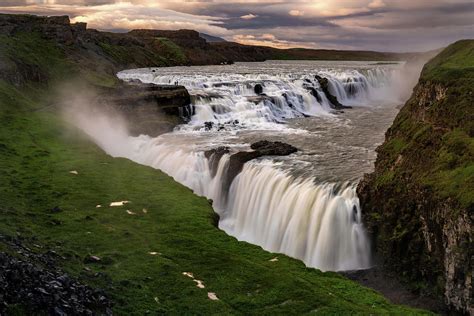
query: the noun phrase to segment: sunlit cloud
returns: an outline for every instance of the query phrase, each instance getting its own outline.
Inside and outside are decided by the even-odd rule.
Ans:
[[[373,0],[373,1],[369,3],[368,7],[371,8],[381,8],[386,6],[386,4],[381,0]]]
[[[290,10],[289,13],[291,16],[302,16],[304,15],[304,11],[296,10]]]
[[[248,14],[240,16],[240,18],[246,20],[250,20],[258,17],[257,15],[251,14]]]

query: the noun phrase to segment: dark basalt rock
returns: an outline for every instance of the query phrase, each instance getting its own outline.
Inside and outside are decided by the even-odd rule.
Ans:
[[[279,142],[272,142],[264,140],[252,144],[251,147],[254,151],[250,151],[240,152],[234,154],[230,157],[229,164],[226,176],[224,180],[223,187],[224,192],[228,192],[231,184],[235,177],[240,173],[243,168],[244,164],[249,161],[263,156],[285,156],[297,152],[297,148],[291,145],[285,143]]]
[[[338,101],[337,97],[332,94],[329,90],[329,80],[318,75],[316,75],[315,78],[319,83],[322,90],[333,107],[333,108],[337,110],[344,109],[353,108],[350,106],[346,106],[342,104]]]
[[[312,95],[316,98],[316,99],[320,104],[322,101],[322,99],[319,93],[314,87],[308,86],[306,87],[305,87],[311,94]]]
[[[214,124],[214,123],[210,121],[208,122],[204,122],[204,126],[207,131],[211,130],[213,128]]]
[[[263,86],[260,84],[256,84],[254,87],[254,91],[257,95],[261,95],[263,92]]]
[[[264,156],[268,155],[283,156],[289,155],[293,153],[297,152],[297,148],[289,144],[277,141],[275,142],[271,142],[266,140],[262,140],[251,144],[251,149],[252,149]]]
[[[57,254],[52,251],[44,254],[38,254],[23,246],[19,240],[5,237],[0,235],[0,239],[16,251],[20,258],[1,252],[0,257],[0,315],[8,315],[18,307],[22,306],[22,312],[33,315],[112,315],[112,304],[103,290],[90,288],[55,267]]]
[[[211,176],[214,177],[216,174],[218,166],[220,160],[224,154],[229,154],[230,152],[229,148],[227,147],[222,146],[215,149],[213,149],[209,150],[204,153],[205,157],[208,159],[210,167],[211,172]]]
[[[189,94],[185,87],[181,86],[172,86],[148,84],[140,84],[133,82],[122,84],[115,88],[106,89],[104,88],[97,99],[98,103],[113,109],[121,114],[125,117],[128,124],[130,133],[136,136],[142,134],[156,136],[173,130],[175,126],[185,123],[193,111],[190,107],[191,99]]]

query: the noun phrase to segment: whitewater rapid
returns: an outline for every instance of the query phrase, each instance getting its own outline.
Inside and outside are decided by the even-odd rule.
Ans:
[[[331,68],[329,64],[309,62],[283,64],[269,62],[228,66],[180,67],[128,70],[117,75],[124,80],[139,80],[146,83],[185,85],[192,97],[192,106],[186,110],[188,123],[180,126],[172,133],[153,138],[145,135],[132,138],[115,126],[102,123],[91,127],[90,118],[84,119],[83,129],[109,154],[130,159],[138,163],[160,169],[198,194],[213,200],[213,208],[220,215],[219,228],[238,239],[258,245],[269,251],[282,253],[301,260],[308,266],[333,271],[363,269],[371,266],[370,242],[362,225],[362,212],[355,189],[358,179],[372,168],[376,143],[382,141],[384,132],[396,113],[395,105],[401,102],[399,92],[394,93],[393,87],[401,84],[399,66],[381,66],[364,63],[349,63]],[[228,191],[223,185],[226,179],[230,155],[240,151],[248,151],[250,143],[262,139],[279,140],[295,145],[300,151],[287,157],[266,157],[248,162],[232,181]],[[328,78],[330,91],[341,103],[355,107],[343,112],[335,109],[326,96],[316,76]],[[206,157],[205,152],[225,145],[231,153],[219,157],[216,167]]]
[[[286,123],[288,119],[312,116],[328,116],[334,113],[334,107],[322,89],[317,77],[327,78],[329,82],[329,91],[343,104],[349,106],[359,106],[377,102],[398,102],[399,95],[392,92],[391,85],[403,83],[403,78],[399,77],[399,71],[391,67],[368,67],[360,69],[342,68],[344,69],[293,67],[288,73],[277,67],[244,67],[240,63],[236,66],[227,66],[227,72],[221,72],[213,66],[201,66],[199,72],[186,69],[190,67],[172,67],[164,69],[140,69],[123,71],[118,74],[119,78],[126,81],[133,80],[161,85],[182,85],[187,88],[193,98],[188,124],[179,127],[188,131],[204,128],[203,122],[208,122],[207,128],[221,129],[285,129],[274,123]],[[261,94],[256,94],[256,86],[261,87]]]

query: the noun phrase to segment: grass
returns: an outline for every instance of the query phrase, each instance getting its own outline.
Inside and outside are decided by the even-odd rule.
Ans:
[[[37,83],[43,82],[44,83],[57,78],[61,78],[67,76],[67,71],[75,71],[74,65],[67,60],[64,53],[58,46],[51,42],[41,38],[40,34],[32,32],[33,33],[19,33],[14,36],[0,35],[0,78],[4,78],[9,79],[17,85],[33,81]]]
[[[425,80],[440,81],[456,81],[463,78],[467,78],[474,79],[474,41],[470,40],[462,40],[450,45],[434,58],[425,66],[421,77]]]
[[[47,111],[31,111],[41,106],[9,85],[2,83],[0,91],[1,116],[0,139],[0,168],[3,181],[0,185],[1,222],[0,230],[2,234],[23,236],[56,251],[67,259],[60,262],[62,268],[90,284],[106,287],[116,304],[113,310],[118,314],[170,313],[175,314],[299,314],[312,312],[316,314],[377,313],[407,314],[421,312],[400,306],[391,305],[380,295],[334,273],[326,273],[307,268],[301,262],[278,254],[279,262],[269,262],[276,255],[230,237],[212,225],[213,211],[207,200],[196,196],[189,190],[161,172],[123,159],[115,159],[106,155],[79,132],[68,126],[54,113]],[[193,280],[181,274],[189,271],[206,284],[206,289],[199,289]],[[86,264],[83,259],[92,254],[103,259],[97,264]],[[130,204],[123,207],[107,207],[111,201],[130,200]],[[85,267],[104,274],[106,278],[95,278],[85,271]],[[216,293],[220,300],[212,301],[207,298],[207,291]],[[55,207],[60,207],[61,213],[50,212]],[[128,215],[127,209],[132,210],[137,215]],[[79,175],[70,174],[75,169]],[[160,252],[154,256],[148,252]]]
[[[4,80],[0,80],[0,196],[0,235],[22,236],[26,242],[42,245],[42,251],[54,250],[64,259],[58,259],[58,266],[87,284],[104,288],[114,301],[114,312],[119,315],[168,314],[268,315],[273,314],[391,314],[396,315],[423,314],[423,311],[391,304],[379,294],[335,273],[323,273],[318,270],[305,267],[300,261],[267,252],[256,246],[241,242],[217,229],[213,223],[215,216],[207,200],[196,195],[160,171],[133,163],[125,159],[115,159],[105,154],[79,131],[65,123],[57,111],[50,107],[52,82],[66,80],[68,74],[77,66],[62,58],[61,50],[51,47],[53,54],[36,58],[46,48],[35,41],[23,58],[51,76],[46,83],[27,82],[19,88]],[[91,80],[94,85],[104,79],[103,85],[110,85],[109,76],[85,76],[83,80]],[[201,290],[192,279],[184,276],[182,272],[192,272],[196,278],[203,281],[207,288]],[[124,207],[108,207],[109,203],[122,200],[132,201]],[[100,257],[101,262],[86,264],[84,259],[92,255]],[[0,250],[9,252],[13,251],[7,245],[0,242]],[[218,301],[208,299],[208,292],[217,293]],[[16,44],[19,49],[23,40],[26,46],[30,41],[26,38]],[[11,60],[12,56],[3,55],[4,60]],[[129,215],[125,210],[131,210],[136,215]],[[268,261],[277,256],[278,262]],[[60,212],[51,212],[57,206]],[[11,39],[0,38],[6,43]]]
[[[184,64],[187,62],[187,58],[182,48],[170,40],[166,38],[156,38],[156,41],[160,49],[162,55],[169,60],[176,64]]]

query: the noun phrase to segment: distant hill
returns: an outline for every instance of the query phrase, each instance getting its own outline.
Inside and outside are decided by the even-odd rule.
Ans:
[[[204,39],[208,42],[210,43],[219,42],[228,42],[225,39],[218,37],[203,33],[199,33],[199,36]]]
[[[11,37],[17,34],[38,33],[43,38],[59,44],[70,59],[88,65],[87,69],[93,69],[107,65],[107,72],[113,74],[122,69],[142,67],[155,67],[181,65],[196,65],[225,64],[233,62],[253,62],[269,60],[344,60],[377,61],[409,60],[422,55],[418,53],[389,53],[362,51],[330,50],[298,49],[280,49],[269,47],[244,45],[233,42],[228,42],[220,38],[197,32],[193,30],[153,30],[149,29],[135,30],[125,33],[102,32],[92,29],[88,29],[86,23],[79,23],[71,24],[68,16],[45,17],[29,15],[14,15],[0,14],[0,35]],[[0,78],[6,76],[11,70],[11,65],[0,64]]]

